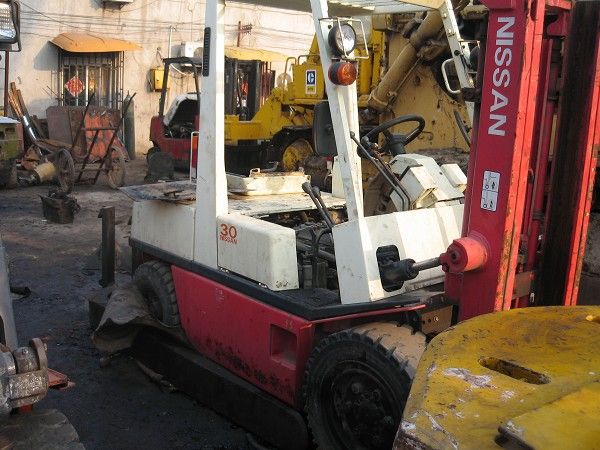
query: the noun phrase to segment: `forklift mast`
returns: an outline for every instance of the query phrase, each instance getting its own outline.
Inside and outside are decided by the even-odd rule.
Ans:
[[[262,106],[274,87],[275,77],[275,72],[270,68],[271,62],[256,60],[242,60],[234,58],[226,58],[225,65],[225,115],[237,115],[241,121],[251,120]]]
[[[531,305],[572,305],[576,303],[578,282],[585,246],[596,163],[598,89],[598,45],[582,48],[579,44],[585,33],[596,33],[595,26],[585,23],[593,18],[578,17],[578,23],[570,23],[571,1],[484,0],[489,12],[486,41],[481,44],[479,78],[475,93],[478,98],[469,165],[462,238],[453,242],[444,258],[447,272],[446,295],[460,301],[460,320],[490,312]],[[560,92],[561,85],[571,86],[569,92]]]

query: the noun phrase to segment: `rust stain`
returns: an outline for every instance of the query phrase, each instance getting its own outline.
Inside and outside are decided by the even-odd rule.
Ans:
[[[206,341],[207,348],[211,348],[216,362],[238,373],[247,378],[255,381],[259,384],[265,387],[269,387],[276,392],[291,400],[295,399],[295,393],[288,379],[283,382],[273,374],[267,374],[257,368],[252,366],[239,355],[237,351],[230,346],[226,346],[217,341],[212,341],[209,337]]]

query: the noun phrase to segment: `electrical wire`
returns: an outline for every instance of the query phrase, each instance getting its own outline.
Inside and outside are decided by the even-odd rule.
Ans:
[[[43,12],[33,7],[26,2],[20,2],[27,9],[22,12],[23,19],[22,28],[24,34],[46,37],[50,39],[54,37],[39,33],[38,23],[49,24],[54,23],[77,30],[81,30],[93,36],[101,37],[110,34],[117,33],[125,38],[134,38],[139,45],[163,44],[166,39],[156,37],[158,30],[167,30],[184,22],[180,19],[171,21],[151,20],[146,20],[142,23],[138,20],[119,17],[110,18],[105,17],[100,19],[93,16],[77,14],[51,13]],[[264,42],[264,46],[280,50],[291,51],[304,51],[307,44],[298,42],[298,36],[312,37],[314,33],[296,33],[294,37],[288,35],[289,31],[284,29],[259,26],[254,25],[252,32],[255,44]],[[198,22],[191,25],[191,30],[176,30],[175,39],[189,40],[186,35],[190,31],[198,36],[200,42],[204,23]],[[272,12],[280,12],[273,8],[266,9],[245,7],[243,3],[236,2],[234,8],[252,10],[259,13]],[[226,36],[234,37],[238,34],[237,24],[225,24]],[[153,30],[152,37],[140,39],[140,33],[144,33],[149,27]],[[128,12],[138,10],[144,7],[121,11]],[[186,2],[171,0],[175,3],[183,4]],[[152,0],[146,6],[157,2]],[[44,30],[49,31],[47,25]],[[296,14],[300,16],[307,14]],[[259,23],[261,18],[257,17]],[[272,43],[276,41],[279,45]],[[194,5],[200,3],[196,1]]]
[[[122,13],[132,12],[135,11],[140,10],[158,2],[159,0],[151,0],[145,5],[140,6],[140,7],[129,9],[124,9],[124,8],[119,11]]]

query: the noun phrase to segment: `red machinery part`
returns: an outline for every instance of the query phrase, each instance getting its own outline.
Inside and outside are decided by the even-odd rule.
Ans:
[[[333,84],[346,86],[351,84],[356,80],[358,73],[357,69],[355,64],[347,61],[340,61],[332,64],[329,69],[328,74],[330,80]]]
[[[190,163],[190,152],[192,156],[192,167],[197,168],[197,158],[198,136],[194,135],[192,140],[188,139],[172,138],[165,136],[165,127],[163,123],[163,117],[159,116],[155,116],[151,118],[150,129],[150,139],[157,148],[172,155],[177,167],[188,168]],[[197,130],[199,125],[197,116],[194,123]]]
[[[487,40],[482,43],[477,91],[481,92],[472,139],[462,238],[455,242],[441,258],[446,265],[446,295],[460,302],[459,320],[495,311],[530,305],[534,293],[536,305],[575,305],[584,252],[596,162],[595,148],[600,144],[599,107],[600,49],[597,12],[584,5],[572,13],[570,3],[561,1],[537,2],[530,0],[483,0],[490,10]],[[476,255],[478,248],[471,239],[485,245],[487,256],[484,263]]]
[[[172,266],[172,272],[182,326],[195,349],[208,358],[286,403],[299,408],[297,403],[306,363],[315,344],[315,335],[317,331],[327,334],[349,327],[354,319],[363,319],[367,317],[390,319],[399,314],[424,308],[424,303],[315,320],[307,320],[249,297],[214,281],[176,266]]]
[[[473,271],[482,268],[486,263],[488,255],[487,245],[483,238],[465,237],[453,241],[446,253],[440,256],[440,261],[444,270],[447,272],[457,274],[468,271]]]
[[[448,286],[460,286],[459,296],[460,304],[459,320],[463,320],[478,315],[511,307],[520,236],[525,204],[529,158],[534,142],[536,99],[544,19],[545,3],[528,0],[483,0],[489,9],[488,36],[483,53],[484,68],[481,83],[481,102],[474,127],[469,168],[463,228],[463,238],[485,237],[488,244],[486,263],[476,271],[447,275]]]
[[[250,298],[232,289],[194,273],[172,265],[172,272],[175,285],[182,326],[193,345],[200,353],[238,375],[248,380],[288,404],[295,405],[297,392],[301,382],[300,378],[313,345],[314,329],[310,322]]]

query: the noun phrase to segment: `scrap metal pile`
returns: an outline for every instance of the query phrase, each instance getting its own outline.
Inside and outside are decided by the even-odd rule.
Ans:
[[[46,121],[42,121],[36,116],[29,113],[21,92],[14,83],[11,83],[7,95],[13,114],[20,121],[18,141],[25,150],[17,159],[19,172],[18,180],[21,185],[32,185],[47,182],[55,182],[65,194],[73,190],[75,183],[87,182],[96,183],[101,173],[105,174],[107,183],[114,189],[124,185],[125,171],[126,149],[119,137],[124,117],[133,97],[124,105],[123,112],[93,105],[95,94],[92,93],[85,108],[81,107],[60,106],[48,108]],[[88,179],[82,176],[88,171],[94,175]]]

